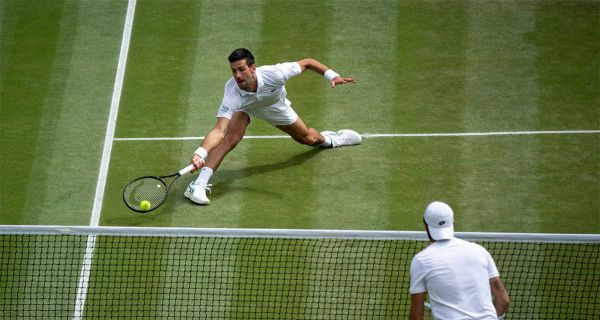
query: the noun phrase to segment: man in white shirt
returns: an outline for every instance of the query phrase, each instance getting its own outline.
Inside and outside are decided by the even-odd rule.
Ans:
[[[330,148],[361,143],[362,137],[353,130],[345,129],[336,132],[330,131],[319,132],[313,128],[308,127],[291,107],[291,103],[287,98],[285,83],[291,78],[299,75],[308,69],[323,75],[329,82],[332,88],[339,84],[355,83],[354,79],[341,77],[335,72],[315,59],[303,59],[299,61],[266,66],[256,67],[253,54],[246,49],[242,48],[233,51],[228,58],[233,76],[225,85],[223,100],[217,114],[217,122],[215,127],[208,133],[198,149],[194,152],[191,162],[196,168],[201,170],[198,178],[189,185],[184,194],[188,198],[197,204],[206,205],[210,203],[205,191],[210,191],[208,182],[212,175],[217,169],[224,158],[241,140],[252,118],[263,119],[289,135],[298,142],[306,145]]]
[[[410,320],[424,320],[424,306],[426,293],[428,294],[432,313],[434,318],[440,320],[446,319],[450,320],[469,319],[494,320],[503,318],[508,309],[509,295],[501,280],[494,261],[488,251],[480,245],[459,239],[454,237],[454,221],[452,209],[445,203],[437,201],[429,204],[424,213],[424,222],[431,244],[413,257],[410,269],[410,285],[411,301]]]

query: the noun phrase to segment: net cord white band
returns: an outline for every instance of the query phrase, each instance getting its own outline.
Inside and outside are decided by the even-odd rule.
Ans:
[[[428,240],[426,233],[422,231],[355,230],[332,230],[310,229],[277,229],[227,228],[171,228],[149,227],[99,227],[75,226],[4,225],[0,225],[0,234],[40,234],[53,235],[140,236],[191,237],[265,238],[307,238],[311,239],[320,238],[356,239],[377,240]],[[513,242],[547,242],[570,243],[600,243],[600,234],[563,234],[541,233],[508,233],[486,232],[455,232],[455,237],[467,240],[487,240]]]

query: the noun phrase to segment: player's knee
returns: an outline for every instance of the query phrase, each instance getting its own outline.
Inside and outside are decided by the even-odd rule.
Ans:
[[[223,140],[224,143],[230,147],[230,149],[234,148],[242,139],[244,134],[243,133],[235,132],[227,132]]]

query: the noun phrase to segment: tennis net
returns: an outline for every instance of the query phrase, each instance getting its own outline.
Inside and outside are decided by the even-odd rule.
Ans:
[[[407,318],[409,310],[409,270],[412,257],[428,245],[425,232],[237,229],[138,228],[23,226],[0,226],[0,318],[5,319],[386,319]],[[600,289],[600,235],[505,234],[497,233],[455,233],[458,237],[481,244],[489,250],[495,260],[511,296],[511,304],[507,319],[600,319],[600,308],[597,303]]]

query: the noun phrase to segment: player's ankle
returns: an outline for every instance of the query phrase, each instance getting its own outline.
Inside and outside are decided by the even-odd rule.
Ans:
[[[321,144],[319,145],[324,148],[328,148],[332,146],[332,141],[330,137],[328,136],[324,136],[325,141]]]
[[[208,185],[208,183],[213,173],[213,170],[209,167],[202,167],[202,168],[198,177],[195,182],[196,185]]]

